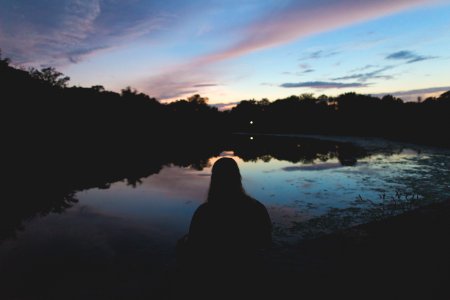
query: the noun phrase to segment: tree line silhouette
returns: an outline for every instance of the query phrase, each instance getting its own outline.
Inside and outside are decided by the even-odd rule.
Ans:
[[[400,140],[446,146],[450,146],[449,134],[443,129],[448,127],[448,116],[450,112],[450,90],[436,98],[431,97],[419,102],[406,102],[389,94],[381,98],[353,93],[346,93],[335,97],[321,96],[315,97],[311,94],[295,95],[271,102],[266,99],[257,100],[244,100],[229,111],[220,111],[215,107],[208,104],[208,99],[197,95],[165,104],[152,97],[128,87],[118,93],[105,90],[103,86],[98,85],[87,88],[66,86],[70,78],[50,67],[39,70],[32,68],[25,70],[16,68],[10,65],[10,59],[0,58],[0,71],[2,75],[4,101],[3,106],[8,110],[8,123],[25,136],[29,136],[40,143],[53,143],[56,139],[63,147],[78,147],[81,141],[85,141],[91,145],[116,148],[123,144],[141,146],[146,139],[161,139],[165,141],[176,138],[207,136],[211,137],[226,133],[239,132],[284,133],[371,136],[391,138]],[[95,147],[90,147],[89,151],[93,151]]]
[[[298,96],[292,96],[271,102],[266,99],[260,101],[250,100],[240,102],[230,113],[232,128],[238,131],[247,129],[255,132],[276,133],[297,133],[335,135],[372,136],[388,138],[398,140],[450,147],[450,137],[448,131],[444,129],[449,126],[448,116],[450,112],[450,90],[436,98],[432,97],[426,99],[422,102],[406,102],[391,95],[387,95],[381,98],[353,93],[347,93],[334,97],[320,96],[316,98],[311,94],[305,94]],[[251,119],[253,124],[248,124]]]

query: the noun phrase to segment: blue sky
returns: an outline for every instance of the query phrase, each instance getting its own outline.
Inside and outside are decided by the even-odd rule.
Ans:
[[[391,93],[408,100],[434,95],[450,89],[450,1],[428,0],[296,0],[200,0],[196,1],[90,0],[0,0],[0,46],[4,56],[11,57],[14,63],[23,66],[53,66],[71,77],[71,84],[84,86],[103,85],[108,89],[117,91],[129,85],[163,101],[185,98],[195,93],[208,97],[211,103],[232,103],[245,99],[278,98],[305,93],[335,95],[351,91],[367,94],[380,95]]]

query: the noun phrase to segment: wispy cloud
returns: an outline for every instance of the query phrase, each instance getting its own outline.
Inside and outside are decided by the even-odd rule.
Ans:
[[[139,85],[138,83],[139,88],[146,91],[153,96],[161,100],[173,100],[182,97],[198,93],[202,93],[206,89],[216,88],[221,86],[224,84],[215,83],[217,75],[206,67],[202,68],[201,73],[197,67],[192,65],[185,65],[184,67],[178,66],[174,69],[169,69],[161,74],[152,76],[154,77],[144,79]],[[193,72],[194,69],[198,71]]]
[[[388,95],[392,95],[397,97],[408,96],[406,97],[421,95],[444,92],[450,90],[450,86],[442,86],[440,87],[433,87],[429,88],[417,89],[398,91],[381,93],[374,94],[374,96],[383,97],[381,96]]]
[[[169,89],[167,88],[162,91],[154,90],[152,91],[152,95],[157,97],[160,100],[164,102],[165,100],[169,99],[182,98],[183,96],[196,94],[199,93],[199,89],[191,89],[189,88],[189,84],[184,82],[166,82],[163,87],[167,87],[170,86],[171,88]]]
[[[306,69],[304,70],[295,72],[291,72],[287,71],[281,73],[284,75],[288,75],[303,76],[306,74],[311,73],[316,71],[313,69]]]
[[[320,89],[333,89],[348,88],[352,87],[355,88],[364,87],[368,86],[368,84],[358,83],[355,82],[351,83],[333,82],[315,81],[311,81],[309,82],[288,83],[284,83],[280,85],[280,87],[287,88],[293,88],[306,87]]]
[[[303,64],[299,64],[299,68],[303,71],[297,72],[298,73],[303,74],[310,73],[315,71],[309,64],[301,63]]]
[[[209,65],[228,59],[241,56],[246,54],[291,42],[297,39],[318,33],[381,17],[419,6],[435,3],[435,0],[380,0],[376,1],[370,0],[332,0],[328,1],[290,1],[284,8],[272,11],[270,15],[266,15],[244,27],[235,29],[235,41],[216,51],[193,59],[189,62],[173,68],[164,75],[170,78],[179,78],[185,80],[179,76],[178,70],[194,69],[199,70]],[[309,53],[309,59],[319,58],[330,54],[322,51]],[[155,87],[162,90],[153,79],[149,79],[148,84],[149,88]],[[339,83],[331,83],[327,86],[338,87],[347,87],[350,83],[339,85]],[[359,83],[351,87],[365,86]],[[337,54],[335,50],[331,52],[331,56]],[[174,91],[170,85],[168,92]]]
[[[260,85],[265,86],[271,86],[274,87],[279,85],[273,83],[267,82],[264,82],[260,83]]]
[[[193,95],[198,93],[199,91],[195,89],[196,90],[192,89],[194,90],[185,89],[184,86],[179,87],[181,88],[175,89],[171,92],[168,92],[164,94],[158,94],[158,97],[156,97],[162,101],[168,103],[164,100],[170,99],[179,98],[181,98],[186,95]],[[178,86],[177,84],[176,87]]]
[[[270,17],[266,16],[244,28],[237,32],[241,38],[229,47],[206,56],[201,59],[205,62],[212,62],[242,55],[258,50],[290,42],[299,38],[356,23],[373,19],[418,6],[438,2],[431,0],[380,0],[376,1],[370,0],[334,0],[330,1],[324,1],[304,2],[292,1],[283,9],[272,13]],[[310,58],[318,58],[323,54],[320,50],[309,55]]]
[[[403,50],[401,51],[395,52],[390,54],[386,56],[386,59],[395,60],[406,60],[406,63],[413,63],[431,59],[434,59],[438,57],[432,56],[427,56],[419,55],[411,51]]]
[[[309,60],[313,60],[327,58],[333,56],[334,56],[340,53],[339,51],[334,51],[318,50],[304,55],[298,60],[302,61]]]
[[[88,56],[99,51],[105,50],[109,48],[110,47],[105,45],[103,46],[92,46],[82,47],[84,46],[78,47],[79,48],[73,50],[69,50],[65,53],[60,56],[63,60],[67,59],[69,62],[74,63],[78,63]]]
[[[219,84],[213,83],[201,83],[199,84],[195,84],[192,86],[197,88],[201,87],[212,87],[219,86]]]
[[[308,64],[302,63],[303,64],[299,64],[299,68],[304,70],[309,69],[312,67]]]
[[[220,110],[227,110],[232,108],[240,103],[240,101],[234,101],[236,102],[223,103],[209,104],[212,106],[216,107]]]
[[[57,0],[39,1],[26,0],[19,1],[2,2],[0,12],[0,44],[6,54],[18,63],[33,64],[59,65],[69,63],[76,63],[88,56],[102,50],[123,45],[132,40],[144,36],[161,28],[170,18],[164,12],[163,8],[137,0],[131,5],[119,1],[109,0]]]
[[[417,55],[409,51],[406,51],[405,50],[401,51],[395,52],[386,56],[386,59],[397,59],[406,60],[413,59],[417,57]]]
[[[352,70],[349,72],[359,72],[368,70],[374,68],[379,68],[379,66],[377,65],[368,64],[362,67],[359,67]]]
[[[394,77],[391,75],[382,75],[382,73],[395,67],[393,66],[385,66],[387,67],[380,68],[375,70],[371,72],[363,73],[358,73],[346,76],[339,77],[335,78],[332,79],[335,80],[355,80],[355,79],[361,82],[365,82],[369,80],[376,79],[391,79]]]

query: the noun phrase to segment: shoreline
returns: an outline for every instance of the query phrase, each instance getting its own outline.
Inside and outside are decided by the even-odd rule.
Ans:
[[[398,145],[415,149],[416,148],[424,148],[428,150],[439,151],[443,151],[445,152],[450,151],[450,147],[443,145],[425,143],[401,140],[391,138],[372,136],[363,136],[341,135],[312,134],[290,133],[271,133],[249,132],[235,132],[231,134],[239,135],[258,136],[287,137],[311,139],[326,141],[329,141],[345,143],[351,143],[363,147],[368,147],[369,150],[373,150],[385,147],[392,147],[392,144]]]
[[[323,236],[315,239],[302,241],[296,246],[281,255],[282,262],[277,262],[273,274],[276,290],[285,290],[287,295],[296,285],[309,295],[321,298],[343,296],[353,299],[377,298],[382,299],[390,298],[401,299],[449,299],[448,284],[450,280],[450,199],[427,205],[393,217],[360,225]]]

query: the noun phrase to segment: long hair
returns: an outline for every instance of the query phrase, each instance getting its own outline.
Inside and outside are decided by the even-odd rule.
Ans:
[[[246,194],[241,181],[241,175],[237,163],[231,158],[224,157],[217,160],[213,166],[210,185],[207,200],[208,203],[223,203],[223,204],[232,202],[242,198]]]

